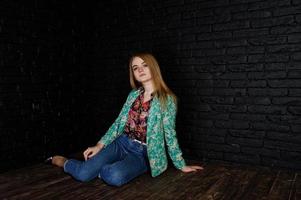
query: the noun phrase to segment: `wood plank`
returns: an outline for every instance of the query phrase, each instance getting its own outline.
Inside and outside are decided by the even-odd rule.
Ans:
[[[156,178],[152,178],[148,172],[121,187],[115,187],[109,186],[99,179],[84,183],[75,180],[69,175],[64,173],[62,169],[47,165],[41,164],[0,174],[0,199],[6,199],[10,200],[19,199],[29,199],[33,200],[40,199],[83,199],[87,200],[91,199],[120,199],[124,200],[141,199],[149,200],[166,199],[178,200],[187,199],[200,199],[204,200],[209,199],[232,200],[241,199],[247,200],[262,199],[285,199],[294,200],[301,199],[301,173],[296,171],[280,170],[272,170],[262,167],[238,166],[227,164],[215,164],[211,163],[205,165],[205,170],[192,173],[184,173],[170,166],[167,171]]]
[[[277,176],[278,171],[276,170],[271,170],[267,168],[258,168],[257,171],[256,175],[250,180],[248,187],[244,193],[243,195],[242,193],[241,199],[247,200],[262,199],[266,199],[266,197],[270,191],[270,189],[272,186]]]
[[[266,199],[273,200],[278,200],[289,199],[290,192],[293,184],[294,180],[295,173],[291,171],[280,171],[279,169],[279,171],[276,178],[273,183],[273,184],[270,189],[269,193],[266,198]]]
[[[202,193],[206,191],[213,185],[215,184],[220,177],[220,174],[225,173],[226,168],[224,166],[220,166],[212,164],[209,165],[206,165],[202,174],[200,174],[197,176],[192,177],[190,182],[186,183],[187,182],[181,183],[185,186],[184,187],[181,191],[181,193],[174,198],[179,200],[186,199],[195,199],[195,197]]]
[[[297,200],[301,199],[301,173],[295,173],[294,180],[291,191],[290,190],[289,200]]]

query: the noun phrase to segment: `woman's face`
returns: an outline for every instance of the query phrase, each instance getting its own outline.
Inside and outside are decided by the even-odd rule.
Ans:
[[[134,76],[136,80],[137,81],[141,83],[145,83],[152,80],[152,78],[150,70],[148,65],[139,57],[134,57],[134,59],[132,61],[132,67],[131,65],[133,72]]]

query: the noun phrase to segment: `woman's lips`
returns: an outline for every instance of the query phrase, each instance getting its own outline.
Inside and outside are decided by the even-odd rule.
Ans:
[[[147,74],[140,74],[139,77],[145,76]]]

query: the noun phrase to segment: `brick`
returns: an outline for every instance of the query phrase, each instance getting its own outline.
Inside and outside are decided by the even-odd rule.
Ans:
[[[296,115],[301,115],[301,106],[289,106],[287,110],[288,110],[289,113]]]
[[[214,46],[214,41],[202,41],[198,42],[188,43],[181,44],[181,45],[180,49],[187,50],[185,49],[192,50],[196,49],[198,50],[204,48],[213,48]]]
[[[259,19],[270,17],[272,16],[272,13],[270,11],[264,10],[259,10],[257,11],[245,12],[237,13],[233,14],[233,19],[246,19],[261,18]]]
[[[301,41],[301,35],[299,34],[291,34],[289,35],[288,36],[288,43],[300,43]]]
[[[266,118],[264,114],[253,114],[247,113],[249,114],[244,114],[238,113],[240,114],[234,113],[233,112],[230,116],[230,119],[242,120],[250,122],[248,121],[258,121],[260,122],[265,120]]]
[[[221,64],[232,64],[243,63],[247,63],[247,56],[245,55],[229,55],[225,56],[216,56],[209,61],[211,62],[218,65]]]
[[[204,96],[208,95],[212,95],[213,93],[213,89],[211,88],[209,89],[201,88],[197,90],[197,95]]]
[[[217,0],[213,2],[211,1],[203,1],[199,2],[198,6],[200,6],[202,8],[208,8],[221,7],[229,5],[229,0]]]
[[[223,48],[239,46],[246,46],[248,45],[248,41],[244,39],[238,39],[234,38],[234,39],[222,41],[223,40],[219,41],[215,41],[214,44],[214,46],[217,48]]]
[[[246,73],[232,72],[227,72],[229,73],[220,74],[216,74],[216,78],[226,80],[235,80],[246,79],[247,75]]]
[[[246,94],[246,89],[239,89],[235,88],[231,89],[225,89],[215,88],[213,91],[213,95],[220,96],[245,96]]]
[[[222,112],[226,113],[231,112],[233,113],[238,112],[246,112],[247,108],[246,106],[242,106],[230,105],[211,105],[211,109],[214,111],[218,112]]]
[[[301,163],[301,152],[297,152],[285,151],[281,151],[281,158],[282,156],[283,160],[288,161]]]
[[[299,134],[301,130],[301,125],[292,125],[291,129],[292,127],[292,132],[296,133],[297,134],[299,135],[294,135],[294,137],[298,137],[298,140],[296,141],[300,141],[300,135]]]
[[[204,154],[210,159],[223,160],[223,153],[221,152],[210,151]]]
[[[244,138],[228,136],[226,142],[229,144],[237,144],[241,146],[241,147],[243,146],[258,147],[262,147],[263,145],[263,140],[255,138]]]
[[[276,124],[268,123],[262,123],[256,122],[252,122],[250,126],[251,128],[251,130],[266,131],[274,131],[289,132],[290,128],[289,126]]]
[[[197,87],[205,87],[203,86],[207,87],[222,88],[227,88],[229,85],[230,81],[226,80],[209,80],[209,82],[204,83],[204,82],[200,80],[199,82],[198,80]],[[207,79],[206,81],[208,81]]]
[[[201,100],[202,102],[212,104],[212,103],[223,104],[233,104],[233,97],[201,97]]]
[[[299,33],[301,32],[300,30],[301,26],[300,25],[297,25],[293,26],[282,26],[272,27],[271,30],[271,34],[276,35],[284,34]]]
[[[195,71],[200,72],[225,72],[225,65],[202,65],[198,66],[195,66]]]
[[[292,59],[297,61],[301,61],[301,52],[296,52],[298,53],[294,53],[292,56]]]
[[[227,8],[231,13],[233,13],[245,11],[247,12],[248,10],[248,4],[242,4],[240,1],[240,3],[235,5],[231,5],[231,6]],[[223,9],[222,7],[221,9]]]
[[[301,4],[301,2],[298,0],[292,0],[293,5],[297,5]]]
[[[278,132],[267,132],[266,137],[267,138],[271,140],[276,140],[286,142],[293,143],[297,143],[301,142],[301,135],[297,134],[286,133]]]
[[[296,20],[299,24],[301,21],[301,14],[297,15],[296,16]]]
[[[230,135],[234,137],[249,138],[254,138],[263,139],[265,135],[265,132],[263,131],[259,131],[243,130],[229,130]]]
[[[272,53],[283,52],[290,52],[301,51],[301,49],[300,45],[296,44],[287,44],[285,45],[271,45],[266,47],[267,51]]]
[[[271,27],[283,25],[294,25],[294,17],[292,16],[283,16],[281,17],[277,17],[266,19],[255,20],[251,21],[251,27],[258,28],[267,27]]]
[[[257,36],[265,36],[269,35],[269,28],[262,28],[254,29],[256,28],[251,28],[251,29],[235,30],[233,32],[233,37],[237,38],[244,37],[248,37],[246,38]]]
[[[290,0],[270,0],[266,1],[250,3],[249,6],[249,10],[260,10],[269,8],[273,8],[282,6],[286,6],[290,5]]]
[[[181,41],[186,42],[192,42],[196,40],[196,36],[193,34],[189,34],[191,35],[185,35],[181,36]]]
[[[276,106],[272,105],[268,106],[260,105],[252,105],[248,106],[248,111],[251,113],[257,113],[255,114],[259,113],[274,114],[285,114],[286,112],[286,107],[282,106]]]
[[[267,88],[259,89],[255,88],[252,88],[248,89],[248,94],[251,96],[286,96],[288,94],[288,90],[286,89],[271,89]]]
[[[301,146],[298,144],[286,142],[279,141],[273,140],[266,140],[264,143],[264,147],[269,148],[282,150],[296,152],[301,152]]]
[[[242,154],[235,154],[229,153],[225,153],[224,155],[224,159],[228,161],[243,163],[254,164],[258,164],[260,162],[260,158],[259,155]]]
[[[213,25],[213,31],[217,31],[234,30],[245,29],[250,27],[250,25],[248,21],[239,21],[235,22],[232,22],[220,24],[217,24]]]
[[[243,72],[247,71],[245,72],[254,71],[262,71],[264,66],[263,64],[236,64],[234,65],[228,65],[228,70],[234,72]]]
[[[235,144],[232,145],[222,144],[208,143],[210,144],[206,144],[206,149],[211,151],[222,152],[231,152],[236,153],[240,152],[240,148],[239,145]]]
[[[281,122],[290,124],[294,125],[295,124],[301,124],[301,118],[297,115],[292,115],[288,113],[287,115],[280,116]]]
[[[297,162],[291,162],[285,161],[278,159],[276,159],[268,157],[262,156],[262,164],[268,166],[273,167],[277,167],[275,166],[279,167],[288,168],[301,169],[301,163]]]
[[[288,55],[280,54],[267,54],[263,55],[264,54],[260,55],[248,55],[248,63],[266,63],[271,62],[269,63],[276,62],[287,62],[289,61],[289,57]]]
[[[251,79],[278,79],[285,78],[287,75],[285,71],[277,71],[275,72],[249,72],[248,74],[248,78]]]
[[[280,152],[279,150],[264,148],[258,148],[246,147],[242,147],[241,149],[242,153],[250,154],[261,155],[266,156],[271,158],[280,159],[281,155],[280,157]]]
[[[248,97],[235,97],[234,101],[236,105],[237,104],[250,104],[255,105],[253,104],[262,105],[270,105],[271,103],[271,102],[270,98],[266,97],[253,97],[251,98],[247,96]]]
[[[218,129],[213,127],[211,128],[200,128],[199,127],[198,132],[202,133],[207,137],[212,135],[215,136],[225,137],[227,135],[227,131],[224,129]]]
[[[288,80],[270,80],[268,81],[268,85],[273,88],[284,88],[289,87],[293,88],[297,87],[301,87],[301,80],[297,79],[292,79]]]
[[[201,41],[202,40],[212,40],[227,39],[232,37],[232,33],[231,32],[227,32],[223,31],[224,32],[203,33],[197,35],[197,40]]]
[[[249,126],[248,122],[235,120],[235,121],[232,120],[226,121],[219,120],[215,122],[215,127],[219,128],[232,129],[230,128],[237,129],[248,129],[249,127]]]
[[[277,16],[276,17],[278,16],[293,15],[300,13],[300,7],[301,9],[300,5],[299,7],[297,6],[294,6],[290,7],[280,7],[273,9],[273,16]]]
[[[285,68],[286,70],[287,64],[285,63],[266,63],[264,67],[265,72],[266,71],[268,71],[270,72],[268,73],[272,73],[269,71],[283,71],[284,72],[280,72],[280,73],[284,78],[286,74],[285,72]]]
[[[300,67],[301,61],[289,61],[291,62],[287,64],[286,67],[288,70],[300,70]]]
[[[240,4],[245,3],[258,2],[258,0],[230,0],[230,4]]]
[[[301,98],[283,97],[276,97],[272,98],[272,103],[276,105],[300,105],[301,107]]]
[[[282,44],[286,44],[287,42],[287,36],[275,35],[276,36],[272,35],[267,35],[269,36],[265,36],[254,38],[252,38],[248,39],[248,43],[252,45],[264,45],[271,44],[269,45],[275,44],[279,45]]]
[[[230,87],[238,88],[253,87],[257,88],[260,87],[266,87],[267,85],[266,81],[264,80],[242,81],[237,81],[233,80],[230,85],[232,86]]]
[[[288,96],[297,97],[295,96],[300,97],[301,97],[301,89],[289,89],[289,93]]]
[[[219,120],[228,120],[229,118],[229,114],[225,113],[217,113],[212,111],[209,113],[198,113],[198,119]],[[221,131],[220,128],[218,131],[222,132]]]
[[[226,139],[223,137],[214,136],[210,136],[206,138],[206,142],[208,142],[218,144],[219,143],[223,144],[226,142],[224,140]]]

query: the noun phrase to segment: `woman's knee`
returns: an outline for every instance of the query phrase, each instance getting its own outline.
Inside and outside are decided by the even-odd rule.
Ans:
[[[92,172],[87,169],[82,169],[73,177],[82,182],[87,182],[93,179],[94,178],[91,174],[91,173]]]
[[[125,172],[121,172],[123,171],[119,169],[115,169],[110,166],[111,165],[107,165],[103,167],[100,173],[100,178],[108,184],[110,185],[119,187],[123,185],[128,182],[124,173]]]

